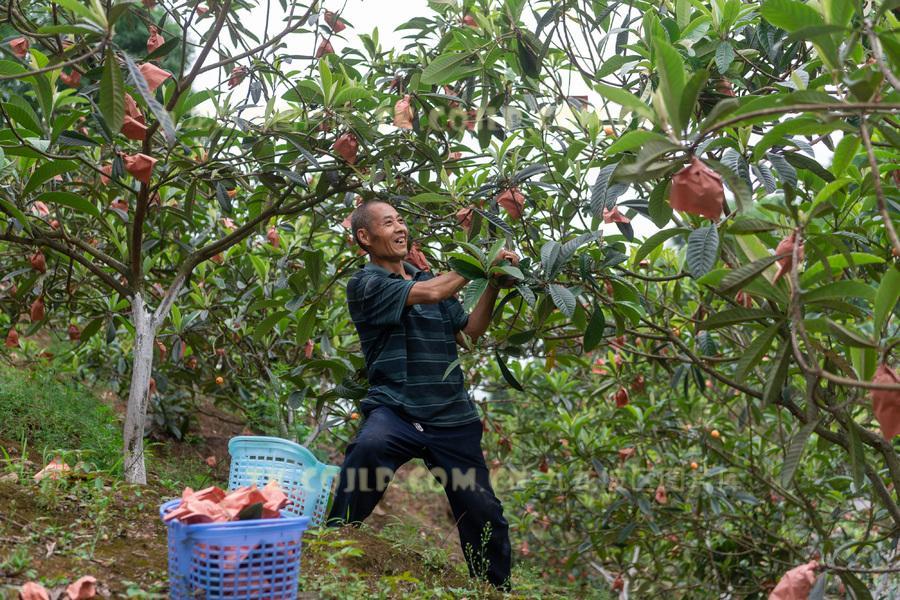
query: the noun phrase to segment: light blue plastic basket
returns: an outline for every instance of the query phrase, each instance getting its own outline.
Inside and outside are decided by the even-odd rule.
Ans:
[[[294,516],[306,516],[310,518],[310,527],[319,526],[324,519],[334,480],[340,469],[336,466],[324,464],[317,460],[314,455],[301,445],[281,438],[260,436],[238,436],[231,439],[228,446],[231,461],[228,484],[229,490],[254,484],[261,488],[274,478],[289,498],[289,503],[282,510],[283,514]]]
[[[302,534],[309,524],[309,517],[283,517],[275,519],[262,519],[219,523],[183,524],[176,519],[167,522],[170,598],[176,600],[202,598],[209,600],[227,599],[231,600],[268,598],[273,599],[294,600],[297,596]],[[180,498],[165,503],[160,508],[161,517],[179,506]]]

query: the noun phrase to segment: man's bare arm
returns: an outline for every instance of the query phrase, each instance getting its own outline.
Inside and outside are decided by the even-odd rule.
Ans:
[[[489,285],[470,314],[466,326],[456,335],[457,343],[464,348],[469,349],[464,342],[464,338],[459,334],[463,332],[470,338],[473,344],[484,334],[489,327],[494,308],[495,303],[500,290],[492,285]]]
[[[454,271],[449,271],[426,281],[416,282],[411,288],[406,301],[407,306],[415,304],[434,304],[450,297],[455,294],[470,281]]]

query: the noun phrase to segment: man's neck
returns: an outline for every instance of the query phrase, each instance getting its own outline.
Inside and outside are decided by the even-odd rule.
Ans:
[[[374,264],[392,273],[398,274],[405,279],[409,278],[404,268],[402,260],[395,260],[397,261],[381,259],[370,255],[370,261]]]

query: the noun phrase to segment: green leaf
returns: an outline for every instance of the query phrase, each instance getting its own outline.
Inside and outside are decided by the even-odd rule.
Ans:
[[[791,360],[790,341],[784,341],[776,357],[767,374],[766,382],[763,391],[763,408],[775,404],[781,397]]]
[[[517,42],[517,53],[520,66],[523,72],[527,77],[536,78],[540,75],[541,65],[541,46],[540,42],[534,35],[529,32],[523,34],[519,34]]]
[[[464,311],[469,312],[472,310],[485,291],[488,285],[488,280],[484,278],[471,280],[469,284],[467,284],[463,291],[464,297],[462,304]]]
[[[786,488],[790,486],[792,480],[800,461],[805,446],[810,436],[815,429],[818,420],[811,420],[802,427],[791,439],[789,443],[781,473],[780,480],[781,486]]]
[[[681,228],[677,227],[675,228],[659,231],[648,238],[635,253],[632,263],[636,265],[659,246],[669,239],[678,235],[681,235],[690,231],[686,228]]]
[[[717,160],[708,158],[703,161],[723,177],[724,184],[733,192],[739,212],[746,210],[752,205],[752,190],[746,181],[731,169]]]
[[[653,121],[656,115],[651,108],[639,98],[626,90],[598,83],[594,85],[596,91],[604,98],[634,112],[638,115]]]
[[[304,313],[297,324],[296,333],[296,341],[298,345],[305,344],[306,340],[311,338],[316,321],[318,306],[317,304],[312,304]]]
[[[30,227],[26,215],[18,208],[13,204],[0,196],[0,210],[18,221],[26,231],[30,231]]]
[[[451,83],[461,78],[470,72],[473,69],[465,63],[473,56],[468,52],[453,52],[440,55],[427,65],[422,73],[421,82],[426,85],[442,85]]]
[[[856,154],[860,146],[860,140],[859,136],[847,134],[840,141],[835,149],[830,170],[837,177],[841,177]]]
[[[442,377],[441,381],[445,381],[450,374],[452,372],[461,365],[461,359],[457,358],[448,365]]]
[[[500,354],[499,349],[495,349],[495,355],[502,375],[509,385],[515,389],[521,391],[525,390],[508,368],[505,362]]]
[[[648,211],[651,221],[659,228],[665,227],[671,220],[673,215],[673,210],[667,200],[669,181],[665,180],[656,185],[652,191],[648,200]]]
[[[559,243],[554,240],[550,240],[542,246],[540,253],[541,257],[541,263],[546,277],[551,278],[554,276],[557,270],[557,265],[561,247]]]
[[[721,41],[716,49],[715,59],[717,68],[721,74],[725,74],[735,58],[734,48],[729,41]]]
[[[371,98],[372,94],[369,90],[361,86],[352,85],[341,89],[335,94],[332,104],[337,107],[341,107],[347,102],[353,102],[357,100],[361,100]]]
[[[862,489],[865,481],[865,460],[863,446],[857,429],[858,425],[851,419],[847,424],[848,441],[851,473],[856,491]]]
[[[99,108],[105,122],[113,134],[119,132],[122,127],[125,115],[124,98],[124,82],[122,74],[111,48],[107,50],[100,85],[100,91],[98,101]]]
[[[471,280],[481,279],[485,277],[485,273],[484,268],[475,258],[465,254],[457,253],[450,254],[449,263],[452,269],[465,278]]]
[[[709,74],[706,69],[701,69],[694,73],[692,77],[687,82],[684,88],[682,96],[679,102],[680,118],[683,127],[687,127],[693,115],[699,94],[706,84]]]
[[[71,161],[58,160],[54,160],[49,162],[39,164],[35,169],[28,181],[22,192],[23,195],[27,195],[34,191],[45,182],[57,175],[75,170],[77,164]]]
[[[501,250],[505,247],[506,241],[504,238],[500,238],[495,241],[487,255],[487,259],[484,264],[487,266],[494,265],[494,263]]]
[[[801,298],[804,303],[809,303],[829,299],[858,298],[862,298],[870,301],[874,299],[876,292],[874,288],[867,284],[859,280],[844,280],[826,284],[814,289],[808,290],[801,295]]]
[[[680,104],[685,84],[685,70],[683,58],[675,48],[657,36],[654,43],[656,68],[660,79],[659,89],[661,93],[669,115],[669,120],[675,130],[679,132],[683,129],[685,124],[681,118]]]
[[[714,225],[711,225],[695,230],[689,235],[686,256],[687,271],[696,279],[710,271],[717,262],[719,241],[718,233]]]
[[[561,285],[551,283],[548,287],[549,293],[554,303],[563,314],[571,319],[574,314],[576,303],[576,298],[569,289]]]
[[[136,64],[127,53],[123,52],[121,54],[131,77],[132,83],[138,90],[141,96],[150,109],[152,113],[158,121],[164,137],[170,146],[174,145],[177,140],[176,132],[174,124],[168,112],[156,99],[153,93],[150,91],[146,80]]]
[[[45,192],[35,197],[35,200],[67,206],[77,211],[91,215],[100,218],[100,213],[96,206],[87,199],[75,193],[63,191],[53,191],[51,192]]]
[[[777,224],[762,219],[738,216],[735,219],[728,228],[728,233],[735,235],[750,234],[764,232],[773,231],[779,228]]]
[[[758,320],[766,320],[778,317],[767,310],[743,308],[738,307],[721,311],[711,315],[704,321],[696,326],[700,330],[706,330],[715,329],[731,325]]]
[[[603,339],[603,335],[606,321],[605,316],[599,306],[594,304],[592,313],[583,337],[583,348],[584,352],[589,352],[596,348]]]
[[[735,373],[735,378],[740,381],[745,379],[750,372],[761,360],[771,345],[781,326],[780,321],[765,329],[743,352],[736,366]]]
[[[894,308],[900,295],[900,271],[896,266],[892,266],[885,274],[880,284],[875,297],[874,306],[874,330],[876,338],[880,339],[883,328],[888,316],[892,314]]]
[[[627,133],[613,143],[606,151],[606,155],[610,156],[616,154],[633,150],[638,149],[645,145],[648,141],[653,140],[668,142],[669,140],[657,132],[644,130],[635,130]]]
[[[830,319],[825,319],[828,327],[834,336],[847,345],[855,347],[877,347],[877,344],[871,340],[852,330],[848,327],[837,323]]]
[[[833,274],[849,267],[850,265],[859,266],[870,264],[880,264],[884,262],[882,258],[871,254],[859,252],[849,252],[849,259],[852,262],[848,262],[848,255],[844,254],[839,254],[828,256],[828,263]],[[816,262],[801,275],[801,287],[807,287],[813,284],[821,278],[826,276],[824,272],[825,268],[822,262]]]
[[[837,574],[848,590],[852,591],[852,598],[855,600],[873,600],[873,598],[866,586],[857,576],[850,572],[846,571],[838,571]],[[883,5],[887,5],[886,1]]]
[[[824,25],[824,19],[813,7],[798,0],[766,0],[760,10],[763,17],[770,23],[789,32],[796,31],[803,28]]]
[[[251,337],[258,344],[275,326],[278,322],[288,316],[289,316],[290,312],[286,310],[280,310],[271,314],[261,321],[255,328]]]
[[[779,256],[769,256],[740,267],[728,273],[721,281],[718,288],[719,293],[726,294],[738,290],[754,279],[777,260]]]

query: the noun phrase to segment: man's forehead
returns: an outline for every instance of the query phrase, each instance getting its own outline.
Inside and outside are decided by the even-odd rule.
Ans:
[[[379,202],[370,207],[371,214],[376,218],[380,220],[389,217],[394,217],[399,216],[399,214],[394,207],[388,204],[382,203]]]

